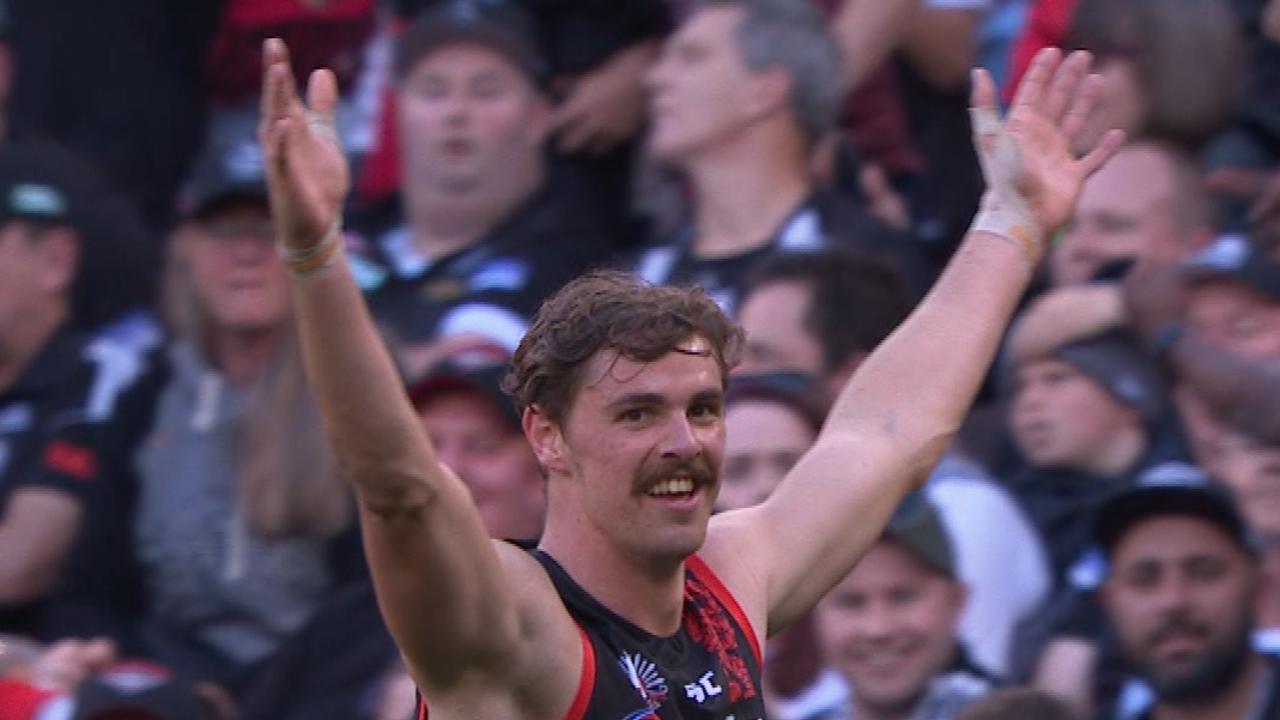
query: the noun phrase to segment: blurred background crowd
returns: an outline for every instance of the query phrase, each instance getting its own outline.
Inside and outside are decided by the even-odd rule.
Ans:
[[[286,272],[275,250],[256,134],[262,39],[283,37],[299,75],[332,67],[342,92],[336,127],[356,179],[342,228],[350,262],[440,456],[466,482],[493,537],[537,539],[544,509],[543,480],[499,381],[540,300],[589,267],[624,268],[653,283],[699,284],[750,333],[729,388],[721,510],[761,503],[815,438],[837,388],[922,297],[966,230],[984,189],[968,126],[969,68],[989,67],[1008,97],[1034,52],[1046,46],[1090,50],[1103,81],[1092,136],[1120,126],[1129,143],[1086,184],[1070,223],[1056,236],[959,440],[857,568],[807,617],[770,641],[765,671],[771,719],[785,720],[945,720],[951,718],[1280,718],[1280,501],[1280,0],[8,0],[0,5],[0,720],[72,718],[409,720],[415,694],[377,612],[349,493],[328,453],[293,335]]]

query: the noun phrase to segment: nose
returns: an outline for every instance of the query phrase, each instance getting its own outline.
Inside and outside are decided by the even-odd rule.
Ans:
[[[661,449],[663,457],[690,459],[698,456],[701,452],[701,445],[694,428],[687,417],[682,413],[672,413],[670,419],[666,425]]]
[[[871,642],[881,642],[892,636],[894,627],[892,613],[884,602],[871,601],[862,611],[860,620],[858,624],[859,632],[863,640]]]

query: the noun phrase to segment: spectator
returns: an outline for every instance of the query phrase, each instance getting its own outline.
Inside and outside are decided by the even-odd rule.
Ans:
[[[1109,569],[1101,594],[1108,618],[1130,663],[1155,693],[1152,706],[1130,716],[1154,720],[1184,717],[1213,718],[1268,718],[1280,715],[1280,695],[1275,684],[1280,661],[1253,651],[1249,638],[1255,623],[1257,595],[1261,581],[1257,546],[1228,492],[1214,483],[1155,484],[1136,487],[1110,500],[1098,512],[1097,539],[1108,557]]]
[[[1051,283],[1055,286],[1083,284],[1092,280],[1110,263],[1123,260],[1138,260],[1164,264],[1179,262],[1207,245],[1212,236],[1212,218],[1208,199],[1195,161],[1173,146],[1150,142],[1137,142],[1124,147],[1098,172],[1087,180],[1062,238],[1049,255],[1048,266]]]
[[[909,497],[891,521],[881,541],[873,545],[854,570],[819,603],[817,610],[819,634],[827,660],[847,679],[852,697],[841,706],[812,716],[814,720],[900,720],[908,718],[954,718],[961,708],[991,690],[995,680],[969,660],[957,634],[959,618],[967,591],[958,579],[950,542],[935,508],[919,494]]]
[[[425,11],[399,39],[396,60],[399,123],[403,152],[403,224],[397,219],[388,230],[373,229],[368,248],[376,262],[356,266],[376,317],[407,350],[403,360],[410,377],[417,377],[428,363],[415,353],[442,337],[469,330],[481,332],[513,350],[528,319],[544,296],[608,253],[607,234],[567,176],[551,174],[543,150],[551,120],[551,108],[543,87],[547,72],[527,19],[518,8],[484,3],[435,6]]]
[[[137,419],[138,443],[131,467],[139,487],[134,539],[146,581],[147,612],[138,634],[145,653],[183,674],[213,681],[236,694],[287,637],[299,630],[327,594],[364,574],[353,532],[351,502],[327,450],[318,417],[307,393],[301,362],[290,328],[291,308],[283,264],[271,242],[274,237],[256,145],[245,145],[240,153],[222,154],[218,143],[211,143],[184,195],[183,218],[172,241],[165,305],[174,335],[162,352],[146,392],[129,398]]]
[[[899,275],[881,262],[847,253],[825,251],[813,253],[777,255],[758,266],[749,280],[740,319],[747,333],[742,367],[749,372],[785,371],[804,373],[817,378],[830,397],[911,309]],[[1008,664],[1010,643],[1016,624],[1038,605],[1049,588],[1049,573],[1036,531],[1009,494],[982,471],[953,451],[932,472],[924,490],[938,506],[955,546],[960,575],[971,590],[961,623],[961,632],[975,656],[985,666],[1003,672]]]
[[[121,572],[121,544],[112,545],[109,530],[118,519],[118,508],[112,506],[111,477],[101,470],[111,452],[107,434],[119,393],[137,377],[140,360],[125,349],[106,343],[93,343],[76,328],[72,309],[87,228],[83,224],[95,192],[84,165],[53,147],[9,144],[0,147],[0,352],[0,632],[26,634],[43,638],[77,631],[114,634],[121,629],[113,612],[65,615],[78,591]],[[123,611],[126,600],[109,596],[106,585],[94,587],[93,605]]]
[[[777,253],[813,251],[831,245],[860,247],[899,262],[923,286],[923,273],[910,244],[846,200],[817,188],[810,172],[810,154],[818,140],[833,129],[841,95],[837,51],[820,14],[805,3],[780,0],[711,3],[694,12],[675,33],[650,77],[652,125],[650,141],[654,156],[686,174],[692,189],[693,221],[670,239],[641,253],[632,264],[638,275],[653,283],[692,283],[702,286],[729,313],[735,314],[749,267],[760,258]]]
[[[1129,336],[1115,332],[1065,344],[1045,355],[1017,360],[1010,372],[1012,389],[1009,405],[1009,429],[1028,465],[1013,481],[1013,487],[1047,544],[1057,585],[1066,581],[1069,570],[1091,546],[1090,528],[1094,512],[1101,500],[1141,472],[1176,453],[1158,433],[1165,420],[1166,406],[1160,379]]]
[[[1263,443],[1238,433],[1230,433],[1218,441],[1217,462],[1213,470],[1232,490],[1251,529],[1258,538],[1267,589],[1263,594],[1258,611],[1259,645],[1280,652],[1280,585],[1280,522],[1280,445]]]

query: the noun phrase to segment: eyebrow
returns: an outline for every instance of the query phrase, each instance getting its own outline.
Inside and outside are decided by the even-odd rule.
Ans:
[[[653,392],[638,392],[626,394],[608,403],[606,407],[611,409],[634,406],[659,406],[667,403],[668,399],[664,394]],[[691,402],[722,402],[724,398],[724,392],[719,389],[708,388],[695,393],[691,398]]]

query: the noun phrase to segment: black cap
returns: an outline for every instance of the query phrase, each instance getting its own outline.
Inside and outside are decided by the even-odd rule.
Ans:
[[[145,662],[123,662],[81,683],[76,692],[73,720],[215,720],[217,716],[209,704],[200,697],[191,682],[177,678],[165,668]]]
[[[1196,467],[1180,463],[1168,463],[1148,470],[1130,486],[1115,493],[1101,505],[1094,519],[1094,539],[1109,557],[1119,540],[1138,522],[1154,517],[1169,515],[1191,516],[1204,520],[1222,529],[1248,553],[1256,556],[1261,547],[1240,512],[1231,490],[1225,485],[1210,478]]]
[[[1223,279],[1239,281],[1276,301],[1280,301],[1280,262],[1271,257],[1246,236],[1234,234],[1220,236],[1209,246],[1182,264],[1184,273],[1192,283]]]
[[[1111,331],[1065,344],[1052,351],[1050,356],[1070,365],[1099,384],[1116,400],[1138,411],[1147,425],[1155,425],[1164,413],[1164,396],[1158,370],[1144,353],[1134,337],[1125,331]]]
[[[409,388],[410,399],[415,408],[420,409],[431,400],[441,395],[453,392],[470,392],[488,400],[499,412],[502,418],[513,432],[521,432],[522,424],[512,399],[502,388],[502,383],[508,369],[509,355],[504,348],[495,344],[479,343],[454,353],[433,367]]]
[[[777,371],[773,372],[745,373],[732,375],[728,382],[725,405],[730,407],[740,402],[759,401],[775,403],[793,411],[817,432],[821,429],[826,417],[827,407],[816,379],[809,374],[791,371]]]
[[[0,223],[16,220],[26,220],[55,225],[67,225],[83,231],[83,216],[88,205],[94,200],[95,182],[98,176],[91,167],[69,152],[55,146],[41,143],[23,144],[0,144]]]
[[[446,0],[423,9],[398,39],[395,60],[396,77],[402,80],[407,77],[422,58],[435,49],[454,44],[476,44],[490,48],[503,55],[524,72],[535,86],[542,87],[548,79],[549,71],[539,44],[536,28],[528,15],[515,4],[498,0]]]
[[[912,553],[932,569],[952,579],[956,579],[956,571],[953,547],[949,536],[934,505],[922,491],[915,491],[907,496],[899,506],[886,527],[884,538],[897,544]]]
[[[267,204],[267,193],[264,160],[256,135],[258,116],[256,112],[220,116],[214,123],[179,195],[178,210],[185,217],[198,217],[232,201],[246,201]]]

